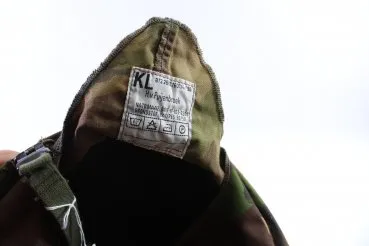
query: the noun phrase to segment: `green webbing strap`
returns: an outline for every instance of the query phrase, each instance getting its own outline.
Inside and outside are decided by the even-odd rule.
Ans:
[[[28,177],[28,181],[30,185],[35,191],[44,204],[46,209],[50,211],[59,223],[68,241],[69,245],[74,246],[86,245],[85,239],[77,208],[76,198],[75,197],[67,182],[60,173],[54,164],[51,155],[46,151],[37,151],[30,154],[22,160],[18,165],[19,174]]]

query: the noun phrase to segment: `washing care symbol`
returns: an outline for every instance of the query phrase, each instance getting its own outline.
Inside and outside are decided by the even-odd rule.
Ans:
[[[141,119],[135,118],[130,117],[130,124],[133,126],[138,127],[140,125],[141,121]]]
[[[172,132],[172,125],[171,124],[167,124],[165,125],[167,126],[163,127],[163,131],[166,132]]]
[[[153,119],[152,121],[150,121],[146,128],[150,130],[156,130],[157,128],[156,124]]]
[[[186,127],[183,125],[182,124],[179,128],[179,130],[180,134],[184,134],[186,131]]]

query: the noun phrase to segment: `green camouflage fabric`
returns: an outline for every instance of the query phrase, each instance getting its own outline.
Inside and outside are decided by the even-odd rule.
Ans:
[[[94,73],[90,77],[75,100],[75,104],[68,113],[63,139],[67,141],[73,138],[73,143],[63,144],[63,146],[73,146],[71,151],[65,151],[79,156],[67,156],[74,161],[65,161],[65,163],[71,163],[81,158],[90,147],[105,137],[117,138],[119,132],[127,91],[130,73],[133,66],[158,71],[196,83],[196,98],[192,114],[192,140],[183,159],[197,164],[212,171],[220,183],[224,175],[219,163],[220,140],[223,133],[223,124],[224,119],[218,84],[210,67],[203,61],[200,50],[195,37],[188,27],[176,21],[153,18],[143,27],[124,39]]]
[[[83,245],[85,236],[88,245],[127,245],[120,242],[110,242],[110,229],[118,240],[129,234],[118,230],[129,230],[136,226],[136,239],[145,243],[137,244],[129,238],[124,241],[131,245],[150,245],[151,239],[163,223],[170,222],[155,242],[165,241],[160,245],[197,246],[244,246],[248,245],[263,246],[284,246],[288,244],[281,230],[268,208],[251,185],[229,159],[220,142],[223,135],[224,116],[218,83],[212,70],[204,61],[195,36],[187,26],[173,19],[152,18],[142,27],[122,40],[101,65],[89,77],[75,97],[65,119],[63,130],[46,139],[51,152],[39,159],[40,163],[47,162],[42,173],[33,162],[19,171],[12,161],[0,168],[0,245]],[[119,136],[131,72],[134,67],[151,70],[195,83],[196,90],[192,112],[192,136],[183,157],[175,157],[142,148],[123,141]],[[65,201],[69,204],[78,204],[82,225],[76,215],[72,217],[84,231],[78,231],[76,224],[71,224],[69,234],[63,234],[64,215],[58,209]],[[173,221],[164,216],[151,220],[153,210],[142,197],[144,193],[149,199],[159,198],[150,205],[156,205],[163,214],[173,211],[197,211],[193,219],[186,219],[193,214],[172,215]],[[179,233],[173,229],[175,235],[169,239],[171,227],[175,227],[176,219],[185,221]],[[50,170],[58,174],[59,185],[54,186],[45,181],[52,180]],[[107,223],[117,220],[120,226],[99,224],[93,218],[97,212],[100,220]],[[155,185],[156,177],[168,177],[168,183]],[[174,183],[164,194],[153,194],[165,186],[170,186]],[[160,206],[179,205],[179,210],[169,206],[169,212]],[[129,153],[135,153],[138,159],[128,160]],[[130,204],[130,196],[137,197],[137,204]],[[94,237],[100,230],[109,232],[99,237]],[[195,209],[194,203],[205,203],[200,209]],[[97,232],[90,228],[93,223],[98,224]],[[130,173],[124,173],[125,165],[130,166]],[[181,204],[187,194],[189,203]],[[215,186],[208,195],[206,188]],[[100,210],[94,210],[92,200]],[[118,217],[125,212],[129,217]],[[128,222],[118,220],[134,218]],[[142,178],[145,171],[151,174]],[[104,178],[104,183],[95,177]],[[132,167],[137,162],[141,163],[136,167]],[[146,236],[149,243],[144,242]]]
[[[219,87],[212,69],[205,63],[195,36],[187,26],[173,19],[152,18],[144,26],[122,40],[101,65],[87,80],[74,100],[66,118],[60,142],[62,155],[59,167],[63,170],[68,170],[83,157],[90,148],[101,141],[106,137],[117,138],[122,118],[130,74],[133,67],[138,67],[153,70],[196,83],[196,96],[192,114],[192,139],[183,159],[211,172],[221,187],[220,192],[205,212],[190,229],[183,233],[183,237],[179,241],[177,245],[288,245],[284,236],[269,210],[253,188],[229,160],[225,152],[219,144],[222,137],[224,116],[220,95]]]

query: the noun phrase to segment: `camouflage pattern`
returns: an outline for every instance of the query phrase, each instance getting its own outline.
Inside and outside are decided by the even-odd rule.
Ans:
[[[191,229],[186,232],[178,245],[288,245],[276,222],[266,206],[256,192],[242,175],[229,161],[225,153],[221,156],[220,140],[223,134],[223,125],[224,117],[218,84],[211,69],[204,61],[196,39],[190,29],[177,21],[170,19],[152,18],[141,28],[124,39],[93,74],[88,79],[77,96],[68,114],[63,131],[62,151],[65,157],[61,162],[61,168],[68,168],[66,164],[76,163],[85,153],[88,149],[106,136],[117,138],[124,107],[130,73],[133,66],[154,70],[194,82],[196,86],[196,97],[193,112],[193,120],[192,139],[184,158],[188,162],[193,163],[211,171],[222,187],[220,193],[210,206],[208,210]],[[72,146],[70,149],[64,146]]]
[[[220,187],[219,193],[207,207],[207,211],[197,218],[189,228],[183,232],[176,245],[183,246],[187,245],[218,246],[272,245],[281,246],[288,245],[278,225],[265,204],[245,178],[229,160],[225,151],[221,148],[220,143],[223,133],[223,125],[224,117],[218,84],[214,74],[211,69],[204,61],[196,39],[194,35],[189,28],[177,21],[170,19],[152,18],[144,26],[122,40],[96,71],[92,73],[76,96],[67,114],[61,135],[54,135],[56,142],[54,147],[61,152],[53,155],[62,174],[66,173],[74,168],[92,147],[103,141],[106,137],[117,140],[121,123],[128,86],[129,77],[132,67],[139,67],[157,71],[196,83],[196,90],[195,101],[192,114],[192,139],[183,159],[191,163],[211,172]]]
[[[225,175],[220,193],[210,206],[208,210],[190,230],[183,237],[179,245],[240,245],[288,245],[281,230],[266,206],[253,188],[236,168],[231,164],[226,155],[224,150],[222,149],[224,153]]]
[[[93,73],[82,88],[80,94],[81,96],[71,108],[66,119],[66,126],[63,131],[63,146],[71,146],[73,141],[73,148],[64,152],[69,160],[62,163],[76,163],[86,152],[90,147],[100,141],[106,136],[117,139],[121,122],[131,69],[133,66],[155,70],[196,83],[196,97],[193,112],[192,126],[193,124],[192,139],[184,159],[197,164],[212,171],[220,184],[224,174],[219,164],[220,141],[223,131],[223,113],[217,81],[212,71],[204,62],[194,35],[187,27],[176,21],[165,19],[153,18],[143,27],[123,40],[102,64],[100,68]],[[78,156],[69,156],[74,154],[78,152]],[[62,165],[61,168],[68,168]]]

